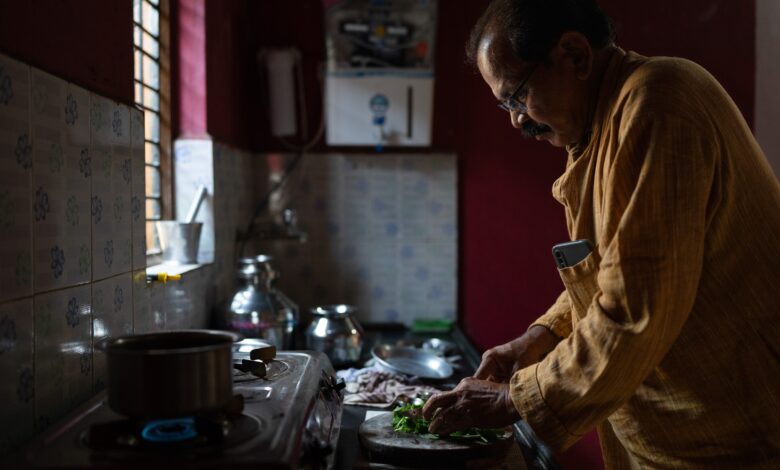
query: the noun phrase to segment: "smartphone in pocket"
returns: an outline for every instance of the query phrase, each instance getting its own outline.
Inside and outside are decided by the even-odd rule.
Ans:
[[[561,269],[573,266],[585,259],[592,250],[592,247],[588,239],[584,239],[557,244],[553,246],[552,251],[558,269]]]

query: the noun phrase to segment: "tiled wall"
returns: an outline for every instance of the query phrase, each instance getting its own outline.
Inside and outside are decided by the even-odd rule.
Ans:
[[[211,141],[177,141],[177,214],[184,215],[199,184],[206,184],[210,194],[197,219],[207,222],[201,242],[201,261],[211,263],[188,273],[180,283],[146,284],[145,280],[143,115],[140,111],[100,96],[0,54],[0,404],[0,456],[21,445],[105,386],[105,359],[94,345],[105,337],[210,324],[213,304],[222,307],[235,286],[236,232],[242,230],[252,213],[256,199],[268,188],[265,156],[254,155]],[[414,318],[455,318],[456,266],[455,156],[449,155],[384,155],[308,155],[289,186],[289,205],[299,210],[300,226],[309,232],[308,243],[274,242],[246,252],[271,252],[282,275],[280,287],[304,309],[319,303],[348,302],[359,306],[362,321],[410,321]]]
[[[308,233],[308,242],[287,241],[263,242],[256,250],[274,255],[274,267],[281,272],[279,287],[303,308],[332,303],[348,303],[359,307],[358,319],[368,322],[399,322],[411,324],[414,319],[455,319],[457,290],[457,177],[456,156],[449,154],[385,154],[359,155],[319,154],[307,155],[285,189],[285,204],[298,210],[299,226]]]
[[[210,266],[195,270],[180,283],[146,285],[145,279],[143,114],[136,109],[117,103],[0,54],[0,404],[0,456],[25,442],[33,433],[41,431],[102,388],[105,383],[105,360],[93,345],[105,337],[163,329],[206,325],[209,308],[202,298],[212,275]]]
[[[359,307],[359,319],[369,322],[400,322],[409,324],[416,318],[438,318],[455,319],[457,288],[457,175],[455,155],[373,154],[369,155],[309,154],[302,161],[279,196],[280,205],[298,210],[299,225],[309,234],[306,244],[291,240],[250,242],[244,255],[263,253],[274,256],[274,266],[282,274],[278,286],[304,310],[318,304],[350,303]],[[236,231],[242,231],[253,212],[253,201],[258,200],[269,187],[266,155],[252,155],[206,140],[182,140],[176,142],[177,213],[185,213],[198,186],[205,183],[210,194],[197,218],[204,223],[199,256],[201,260],[213,261],[217,308],[223,307],[235,286]]]

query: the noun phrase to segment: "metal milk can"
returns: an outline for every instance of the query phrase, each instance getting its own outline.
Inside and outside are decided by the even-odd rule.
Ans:
[[[275,281],[280,275],[271,265],[272,257],[264,255],[239,259],[237,275],[237,290],[229,301],[223,317],[223,325],[226,329],[237,332],[248,338],[260,338],[282,350],[289,350],[295,347],[295,334],[299,319],[298,306],[275,286]]]

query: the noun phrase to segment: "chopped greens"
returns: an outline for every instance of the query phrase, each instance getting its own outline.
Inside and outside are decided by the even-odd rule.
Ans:
[[[421,437],[432,439],[447,438],[452,438],[458,440],[471,440],[486,443],[493,442],[503,437],[506,432],[501,429],[487,429],[471,428],[460,431],[454,432],[446,436],[431,433],[427,430],[430,422],[422,417],[422,405],[407,404],[394,409],[392,423],[393,428],[396,432],[403,433],[412,433],[421,435]]]

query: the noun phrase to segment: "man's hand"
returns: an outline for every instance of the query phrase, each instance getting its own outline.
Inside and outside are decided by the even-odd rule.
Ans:
[[[473,378],[495,382],[508,383],[514,372],[537,362],[553,349],[560,339],[543,326],[534,326],[518,338],[505,344],[497,346],[488,350],[483,354],[481,363]]]
[[[455,389],[435,395],[428,400],[423,409],[423,415],[425,419],[432,420],[428,430],[433,433],[446,434],[473,427],[482,428],[499,428],[512,424],[520,418],[509,395],[509,385],[475,379],[470,377],[461,381]]]

